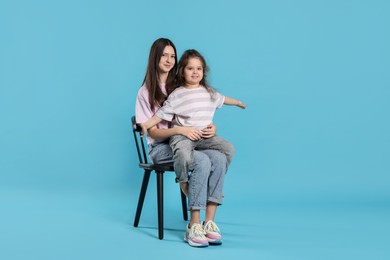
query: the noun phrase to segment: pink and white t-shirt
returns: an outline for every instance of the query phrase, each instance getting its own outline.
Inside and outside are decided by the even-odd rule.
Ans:
[[[159,108],[159,106],[155,106],[154,111],[152,111],[150,106],[149,99],[149,93],[145,85],[144,85],[139,89],[136,101],[136,106],[135,110],[136,120],[137,123],[143,123],[150,119],[152,117],[153,117],[156,112]],[[170,126],[170,122],[165,121],[163,120],[156,126],[160,129],[168,129]],[[156,140],[148,136],[147,137],[147,143],[150,144],[154,143],[156,141],[165,141],[163,140]],[[165,84],[161,84],[160,87],[162,91],[166,96],[167,94]]]
[[[173,127],[178,126],[190,126],[202,130],[212,123],[215,110],[222,107],[225,97],[216,91],[212,97],[205,87],[201,86],[197,88],[192,88],[180,87],[174,90],[168,97],[161,108],[156,112],[156,116],[167,121],[172,121]]]

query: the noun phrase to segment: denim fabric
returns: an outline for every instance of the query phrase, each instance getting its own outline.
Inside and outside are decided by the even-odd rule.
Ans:
[[[195,154],[199,151],[194,151],[194,161],[193,165],[194,169],[189,176],[188,203],[188,210],[202,210],[206,209],[207,202],[214,202],[221,206],[222,202],[222,198],[224,182],[224,178],[228,167],[228,163],[225,155],[220,152],[213,150],[203,150],[199,153],[204,156],[202,160],[197,160]]]
[[[224,180],[224,177],[228,167],[228,162],[225,155],[215,150],[206,150],[198,151],[196,149],[193,153],[193,158],[192,162],[189,166],[189,172],[190,172],[188,180],[189,184],[188,199],[188,210],[205,209],[208,202],[214,202],[218,204],[222,204],[222,196]],[[173,161],[171,147],[166,143],[158,143],[149,145],[149,155],[154,163],[167,163]]]
[[[184,136],[180,135],[176,135],[171,137],[169,143],[172,149],[173,153],[174,166],[176,174],[177,179],[181,182],[188,182],[188,174],[190,165],[193,163],[194,152],[197,150],[215,150],[225,154],[227,160],[228,166],[232,159],[234,152],[234,148],[232,144],[226,140],[218,136],[215,136],[210,138],[193,141]]]
[[[159,143],[155,143],[149,144],[148,148],[150,160],[154,163],[162,164],[167,163],[172,163],[173,161],[173,155],[172,150],[169,145],[168,142],[164,143]]]

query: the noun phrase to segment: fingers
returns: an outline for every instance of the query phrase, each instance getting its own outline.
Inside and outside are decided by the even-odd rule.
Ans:
[[[194,141],[201,139],[203,136],[203,132],[195,128],[189,127],[185,127],[181,128],[183,129],[181,134],[184,136],[185,136],[191,140]]]
[[[187,136],[190,140],[195,141],[200,139],[196,136],[197,135],[192,134],[191,134]]]
[[[207,128],[203,130],[202,129],[202,133],[201,131],[202,135],[208,134],[207,135],[215,133],[214,132],[214,130],[212,129]]]
[[[198,140],[201,139],[202,135],[202,133],[198,130],[197,130],[192,133],[192,134],[194,138],[194,140]]]
[[[205,139],[213,137],[215,135],[211,134],[206,134],[208,135],[203,134],[202,138],[207,138]]]
[[[192,131],[191,132],[188,137],[189,137],[189,139],[194,141],[197,140],[201,139],[202,137],[202,132],[196,129],[195,129]]]
[[[187,136],[187,138],[188,138],[192,141],[196,141],[198,139],[196,139],[192,136]]]
[[[209,127],[202,130],[202,138],[209,138],[214,136],[215,135],[215,131],[213,127]]]
[[[141,129],[140,136],[142,137],[146,134],[147,130],[141,123]]]

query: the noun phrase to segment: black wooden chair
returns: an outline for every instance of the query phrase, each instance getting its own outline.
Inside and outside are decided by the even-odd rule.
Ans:
[[[158,235],[159,239],[163,239],[164,228],[163,209],[163,176],[165,172],[174,172],[173,164],[154,164],[148,162],[147,149],[145,148],[144,139],[141,135],[141,130],[140,126],[136,122],[134,115],[131,120],[136,147],[139,159],[139,167],[144,170],[144,174],[140,193],[134,223],[134,227],[138,227],[140,217],[148,184],[149,182],[151,172],[153,171],[156,173],[157,181],[157,194],[158,216]],[[184,220],[187,221],[188,219],[187,204],[186,197],[179,187],[181,196],[183,215]]]

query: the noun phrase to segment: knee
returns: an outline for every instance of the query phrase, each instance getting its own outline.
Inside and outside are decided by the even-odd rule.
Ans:
[[[229,142],[227,142],[226,146],[227,152],[233,156],[235,152],[235,150],[233,144]]]
[[[211,161],[218,161],[223,162],[227,160],[227,158],[225,154],[218,151],[208,151],[208,155]]]
[[[211,169],[211,163],[210,159],[205,153],[197,151],[194,151],[193,158],[193,167],[191,167],[195,170],[207,173],[209,173]]]
[[[207,153],[208,157],[209,156],[213,169],[217,168],[219,169],[223,169],[221,170],[226,171],[228,166],[228,156],[224,153],[222,153],[218,151],[208,150]]]
[[[191,163],[193,158],[192,157],[192,153],[189,151],[180,149],[176,149],[178,150],[175,150],[173,158],[174,158],[174,161],[179,161],[177,162],[189,164]]]
[[[229,162],[229,165],[232,160],[233,156],[235,152],[234,146],[230,142],[226,142],[224,146],[225,146],[225,153],[228,164]]]

